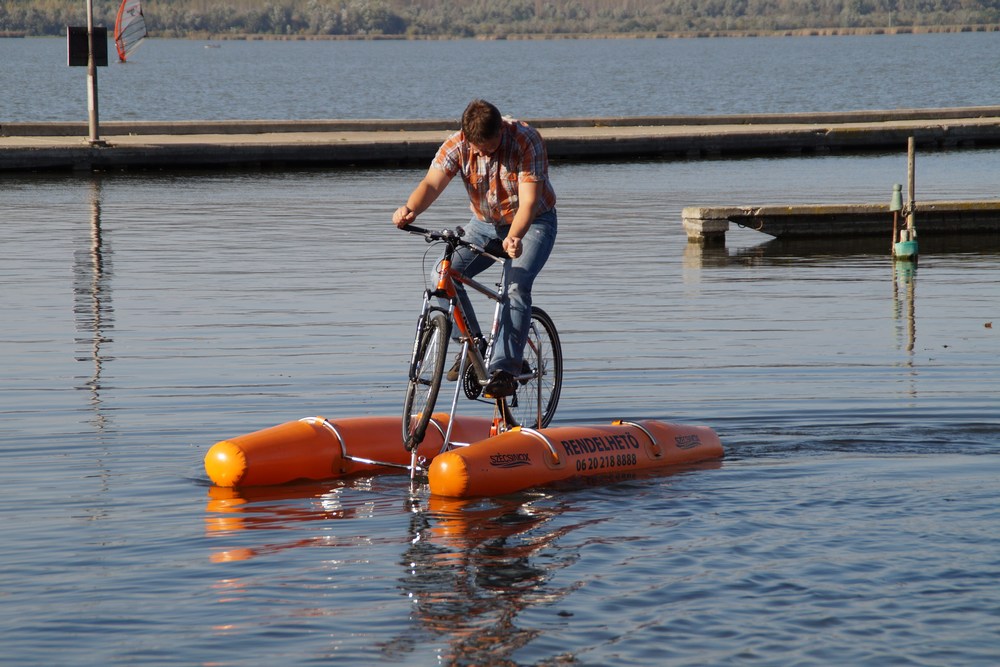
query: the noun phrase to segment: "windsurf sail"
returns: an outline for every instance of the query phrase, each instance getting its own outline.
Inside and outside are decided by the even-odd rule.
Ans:
[[[126,62],[127,58],[139,45],[148,34],[145,20],[139,0],[123,0],[118,11],[115,24],[114,39],[118,54],[121,62]]]

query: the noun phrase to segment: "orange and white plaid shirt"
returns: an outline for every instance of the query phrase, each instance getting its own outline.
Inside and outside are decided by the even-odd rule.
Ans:
[[[439,149],[432,163],[432,167],[441,169],[451,177],[460,174],[469,196],[472,212],[478,219],[495,224],[511,224],[518,207],[518,184],[522,182],[539,182],[538,215],[555,208],[556,196],[548,177],[548,160],[545,145],[539,133],[525,122],[504,119],[501,130],[501,139],[498,149],[491,155],[484,155],[475,150],[460,131],[450,136]]]

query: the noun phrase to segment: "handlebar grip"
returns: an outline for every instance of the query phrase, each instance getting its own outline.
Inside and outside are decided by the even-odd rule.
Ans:
[[[421,228],[411,224],[400,228],[401,230],[406,231],[411,233],[422,234],[427,234],[428,230]]]

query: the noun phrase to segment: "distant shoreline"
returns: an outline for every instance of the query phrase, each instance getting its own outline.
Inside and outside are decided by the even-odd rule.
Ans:
[[[516,33],[460,37],[444,35],[288,35],[245,33],[191,33],[176,37],[165,37],[152,32],[150,38],[187,39],[197,41],[443,41],[463,40],[496,41],[586,39],[672,39],[786,37],[895,35],[949,33],[1000,32],[1000,23],[933,26],[860,27],[801,28],[774,30],[709,30],[609,33]],[[0,38],[55,37],[52,35],[30,35],[22,31],[0,31]]]

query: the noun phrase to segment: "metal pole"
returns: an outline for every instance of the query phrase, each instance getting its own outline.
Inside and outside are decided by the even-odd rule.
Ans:
[[[102,143],[99,136],[98,90],[97,75],[97,69],[94,54],[93,9],[93,0],[87,0],[87,11],[88,59],[88,101],[89,123],[89,141],[92,145]]]

